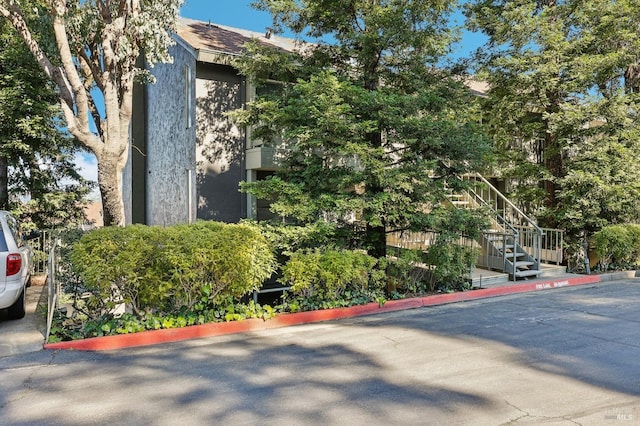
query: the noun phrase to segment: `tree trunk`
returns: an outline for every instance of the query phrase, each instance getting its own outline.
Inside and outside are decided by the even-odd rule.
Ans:
[[[368,248],[368,254],[376,258],[382,258],[386,257],[387,252],[386,235],[386,229],[384,225],[380,226],[373,226],[368,224],[366,231],[366,237]]]
[[[125,226],[125,221],[124,204],[122,194],[122,173],[123,169],[118,155],[111,153],[104,153],[98,157],[98,182],[101,195],[103,211],[104,226]]]
[[[9,210],[8,184],[8,162],[6,157],[0,154],[0,210]]]
[[[386,257],[387,250],[386,239],[386,222],[383,216],[381,219],[382,225],[371,225],[368,221],[366,229],[366,235],[365,239],[368,249],[369,254],[376,258],[381,258]],[[370,173],[368,181],[366,185],[366,191],[372,194],[376,197],[383,194],[384,189],[377,177],[374,173]],[[379,130],[368,135],[370,145],[375,148],[381,147],[383,142],[382,131]],[[369,90],[376,90],[376,84],[370,83]],[[378,214],[382,213],[384,216],[384,212],[378,212]]]
[[[556,195],[558,187],[555,181],[563,176],[563,161],[561,148],[558,144],[556,135],[546,134],[544,142],[544,161],[545,167],[550,173],[552,177],[551,180],[544,180],[545,198],[545,206],[551,210],[555,210],[558,204],[558,201]],[[557,222],[555,217],[548,217],[545,225],[549,227],[557,227]]]

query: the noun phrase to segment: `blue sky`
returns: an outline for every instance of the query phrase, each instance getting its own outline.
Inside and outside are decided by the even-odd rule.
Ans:
[[[195,19],[254,31],[263,32],[271,23],[271,18],[269,14],[265,12],[259,11],[251,7],[252,0],[185,0],[181,10],[181,15],[187,18]],[[484,36],[464,31],[462,35],[461,43],[456,47],[454,56],[465,56],[479,47],[483,44],[486,39]],[[459,12],[453,16],[454,21],[460,26],[464,21],[464,17]]]
[[[188,18],[211,22],[255,31],[262,31],[271,24],[271,20],[270,15],[264,12],[258,11],[250,7],[252,0],[185,0],[181,10],[181,15]]]

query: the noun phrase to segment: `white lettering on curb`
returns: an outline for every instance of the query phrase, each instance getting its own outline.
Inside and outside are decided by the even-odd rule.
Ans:
[[[538,290],[556,288],[564,287],[569,285],[569,283],[566,279],[565,281],[561,281],[549,283],[536,284],[536,290]]]

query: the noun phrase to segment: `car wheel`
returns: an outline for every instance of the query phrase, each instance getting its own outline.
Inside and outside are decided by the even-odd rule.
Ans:
[[[26,310],[26,300],[25,293],[26,289],[24,289],[20,296],[13,305],[12,305],[7,309],[8,319],[13,320],[21,319],[25,316]]]

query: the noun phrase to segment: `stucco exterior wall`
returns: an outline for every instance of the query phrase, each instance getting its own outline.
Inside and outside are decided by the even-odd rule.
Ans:
[[[238,185],[245,177],[245,132],[223,114],[241,107],[245,99],[245,86],[244,79],[238,75],[232,67],[199,63],[197,71],[196,94],[196,110],[197,146],[196,150],[198,175],[197,184],[197,217],[202,219],[235,222],[246,216],[246,195],[239,192]]]
[[[195,53],[188,47],[178,42],[170,51],[173,57],[173,64],[158,64],[151,70],[156,79],[156,83],[145,86],[146,132],[146,205],[146,224],[166,226],[195,220],[196,175],[195,171],[196,159],[195,92],[196,62]]]

